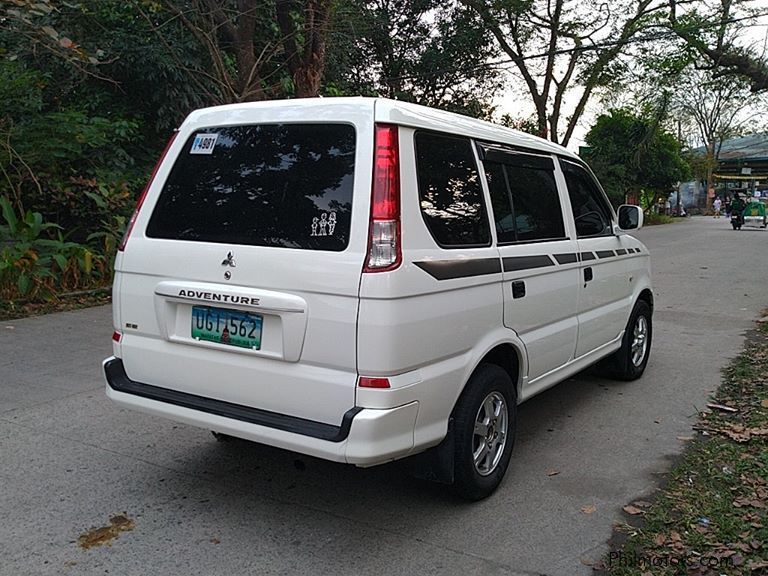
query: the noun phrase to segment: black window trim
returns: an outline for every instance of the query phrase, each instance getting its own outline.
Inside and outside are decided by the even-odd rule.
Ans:
[[[425,226],[430,236],[439,248],[446,250],[457,250],[493,247],[494,228],[491,224],[491,219],[490,212],[486,203],[486,195],[482,183],[484,179],[484,172],[481,176],[480,166],[478,162],[478,158],[474,151],[475,147],[473,137],[461,135],[430,129],[418,128],[412,134],[416,187],[417,207]],[[477,171],[480,187],[480,196],[483,207],[485,224],[488,228],[488,242],[483,244],[461,244],[447,245],[443,244],[437,239],[425,217],[425,214],[421,207],[421,189],[419,179],[417,142],[417,136],[421,133],[432,134],[448,138],[452,138],[458,140],[465,140],[469,145],[473,163]]]
[[[513,234],[516,240],[518,237],[518,230],[517,219],[514,200],[509,180],[507,165],[503,163],[500,163],[502,170],[506,192],[506,196],[509,203],[511,217],[513,224]],[[495,214],[493,214],[493,203],[491,200],[491,212],[493,223],[494,229],[496,225],[495,218]],[[487,174],[485,171],[485,160],[483,160],[483,172],[487,180]],[[497,246],[498,244],[498,230],[497,232]]]
[[[570,241],[571,239],[568,235],[563,237],[546,238],[531,240],[523,240],[513,241],[499,242],[496,244],[500,247],[504,246],[519,245],[536,244],[548,242],[566,241]]]
[[[604,209],[607,207],[609,216],[610,232],[581,236],[577,235],[577,239],[606,238],[604,237],[618,236],[615,232],[615,212],[604,190],[591,169],[582,159],[576,159],[561,155],[556,155],[560,164],[560,169],[565,180],[566,170],[563,165],[564,162],[569,163],[582,169],[585,171],[600,194],[601,201]],[[575,216],[571,207],[571,212],[575,222]],[[567,178],[565,184],[567,190]]]
[[[479,157],[482,162],[493,162],[502,164],[534,169],[555,171],[555,161],[552,154],[541,151],[530,150],[518,147],[487,142],[475,141],[477,151]]]

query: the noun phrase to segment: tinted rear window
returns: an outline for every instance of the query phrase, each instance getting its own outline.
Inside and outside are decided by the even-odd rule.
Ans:
[[[158,200],[146,231],[147,236],[165,239],[337,251],[345,249],[349,239],[354,168],[355,132],[353,126],[320,124],[278,125],[225,126],[199,131],[191,136],[176,161]]]

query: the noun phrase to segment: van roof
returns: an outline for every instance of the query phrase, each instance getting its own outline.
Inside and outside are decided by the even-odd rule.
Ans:
[[[358,112],[367,109],[373,111],[376,122],[390,123],[415,128],[421,128],[453,133],[493,142],[528,148],[575,158],[579,158],[564,147],[541,138],[516,130],[466,116],[410,103],[383,98],[359,97],[329,97],[325,98],[309,98],[240,103],[200,109],[192,112],[182,125],[193,129],[200,127],[232,124],[233,120],[237,123],[248,123],[248,111],[258,111],[267,108],[272,110],[281,109],[288,113],[306,113],[311,110],[313,118],[328,118],[327,112],[334,108],[356,108]]]

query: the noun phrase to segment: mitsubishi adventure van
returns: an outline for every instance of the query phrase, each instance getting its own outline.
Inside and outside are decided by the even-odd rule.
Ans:
[[[115,262],[113,356],[104,362],[108,396],[117,404],[233,436],[329,460],[366,467],[417,455],[437,471],[430,475],[453,485],[458,495],[475,500],[487,496],[499,485],[509,464],[515,436],[517,404],[596,363],[619,380],[642,376],[651,347],[653,302],[648,249],[626,232],[642,226],[642,212],[635,206],[620,206],[617,216],[588,166],[568,150],[539,138],[466,117],[401,102],[372,98],[325,98],[238,104],[194,111],[174,134],[142,195]]]

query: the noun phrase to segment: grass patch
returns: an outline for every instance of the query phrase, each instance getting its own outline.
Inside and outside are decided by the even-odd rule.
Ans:
[[[723,370],[723,383],[694,427],[697,434],[669,476],[667,485],[658,493],[653,502],[636,502],[624,508],[632,517],[627,524],[617,527],[617,543],[598,568],[604,573],[619,576],[641,576],[745,574],[768,574],[768,324],[761,324],[748,338],[745,350]]]
[[[0,321],[4,321],[33,316],[37,316],[50,313],[87,308],[94,306],[109,304],[111,300],[111,286],[93,290],[61,295],[51,300],[42,302],[34,301],[0,301]]]
[[[680,220],[667,215],[651,213],[644,214],[643,225],[656,225],[673,223]]]

